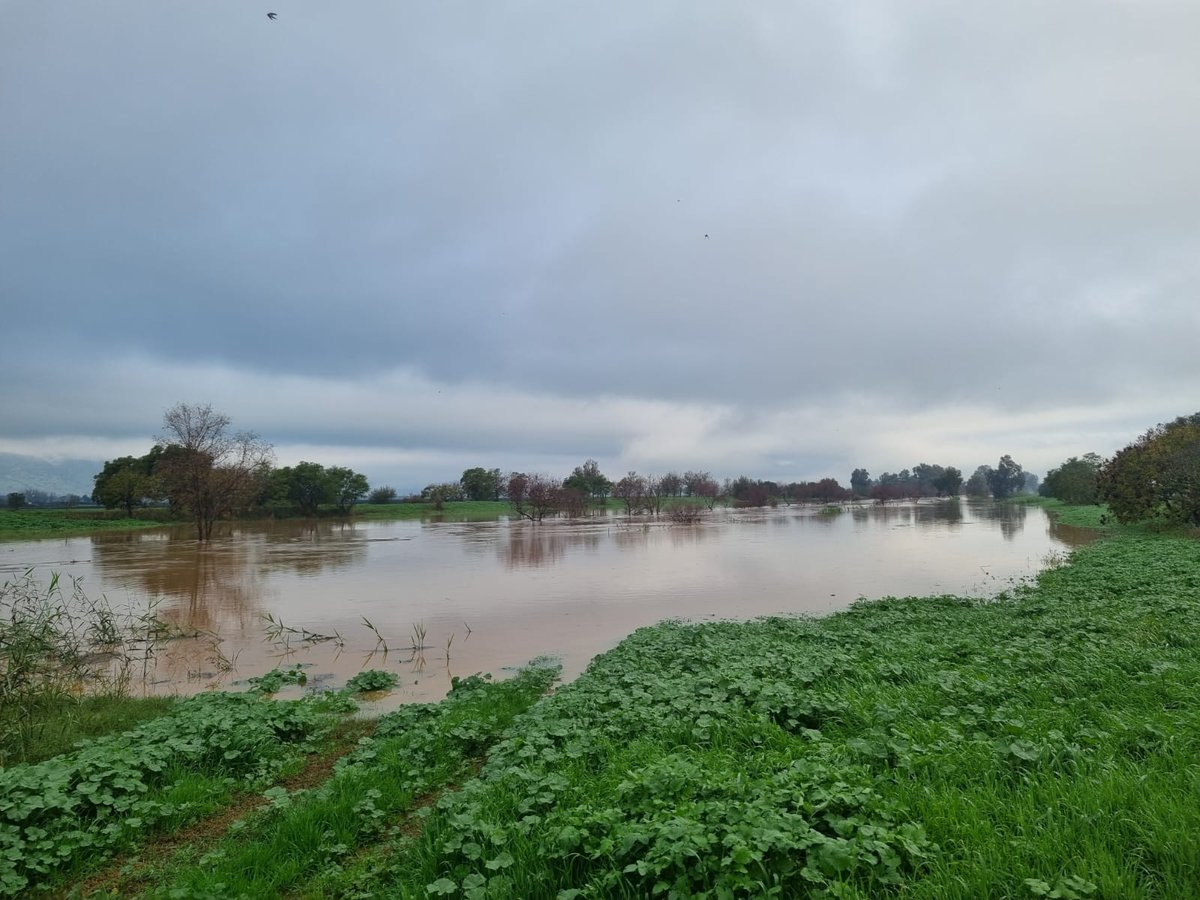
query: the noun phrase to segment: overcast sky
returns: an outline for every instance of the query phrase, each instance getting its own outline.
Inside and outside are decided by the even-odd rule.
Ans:
[[[166,408],[179,401],[208,403],[275,444],[280,462],[343,463],[406,491],[476,465],[564,474],[590,456],[610,475],[696,468],[789,480],[897,470],[926,460],[970,470],[1007,452],[1039,475],[1069,455],[1114,451],[1153,424],[1200,408],[1200,6],[1193,0],[934,2],[447,0],[177,0],[0,0],[0,452],[100,459],[147,450]]]

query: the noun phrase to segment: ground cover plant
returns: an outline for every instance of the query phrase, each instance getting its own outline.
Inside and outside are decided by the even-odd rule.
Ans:
[[[583,676],[540,700],[555,674],[539,666],[503,683],[467,678],[440,704],[414,705],[390,714],[322,782],[300,790],[266,790],[266,804],[213,842],[178,850],[111,890],[179,898],[268,896],[529,898],[644,897],[1170,898],[1200,896],[1200,564],[1200,543],[1194,536],[1118,528],[1029,583],[987,600],[939,597],[867,601],[824,619],[774,619],[745,623],[665,623],[637,632],[594,662]]]
[[[840,896],[965,897],[1187,897],[1200,895],[1200,639],[1200,543],[1191,537],[1133,536],[1101,542],[1027,586],[986,602],[947,597],[868,602],[823,620],[773,620],[744,624],[665,624],[638,632],[516,722],[509,738],[493,750],[478,777],[438,801],[417,839],[401,846],[376,884],[381,896],[536,897]]]
[[[469,773],[476,762],[507,730],[517,714],[529,708],[559,675],[557,665],[532,665],[510,679],[495,683],[477,676],[455,681],[448,697],[440,703],[408,705],[379,719],[372,736],[361,740],[357,749],[339,761],[330,779],[318,788],[293,792],[269,792],[272,802],[253,818],[238,823],[226,839],[193,862],[167,868],[150,894],[174,898],[275,896],[317,875],[340,882],[344,863],[365,844],[398,832],[397,819],[418,797]]]
[[[37,763],[17,765],[0,771],[0,895],[15,896],[43,882],[59,880],[76,868],[95,863],[113,851],[136,843],[146,830],[176,827],[229,800],[236,786],[269,781],[295,756],[313,749],[315,741],[331,728],[337,711],[346,708],[316,695],[300,701],[274,702],[252,694],[213,693],[181,701],[171,713],[145,723],[132,731],[87,742],[74,752]]]
[[[164,518],[155,519],[122,517],[123,513],[116,513],[100,510],[54,509],[24,509],[20,510],[0,510],[0,540],[25,540],[48,537],[80,535],[102,531],[160,528],[171,523]]]

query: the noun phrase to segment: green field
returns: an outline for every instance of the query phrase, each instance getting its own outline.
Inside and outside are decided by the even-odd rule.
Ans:
[[[69,509],[28,509],[16,510],[0,509],[0,540],[27,540],[51,537],[64,537],[116,530],[132,530],[150,528],[160,528],[170,523],[164,519],[126,518],[123,513],[91,509],[87,510]]]
[[[411,706],[377,720],[355,744],[335,702],[205,698],[183,702],[129,735],[85,744],[80,752],[0,772],[0,882],[13,895],[40,883],[83,895],[540,898],[626,897],[1187,898],[1200,895],[1200,542],[1194,534],[1149,534],[1113,527],[1107,536],[1027,585],[987,600],[939,597],[869,601],[822,619],[772,619],[746,623],[664,624],[637,631],[571,683],[547,694],[554,670],[538,665],[500,684],[471,678],[441,704]],[[187,748],[166,763],[152,749],[166,741]],[[140,830],[112,824],[131,815],[145,822]]]
[[[114,530],[137,530],[175,525],[190,526],[190,519],[170,519],[167,509],[139,510],[139,517],[128,519],[123,512],[92,509],[32,509],[14,510],[0,509],[0,540],[28,540],[44,538],[75,536]],[[350,519],[373,520],[428,520],[463,521],[488,520],[511,513],[511,506],[505,501],[465,501],[445,503],[443,510],[436,510],[431,503],[362,504],[354,507]],[[331,509],[322,511],[322,517],[341,518]],[[254,517],[237,520],[242,523],[255,521]]]

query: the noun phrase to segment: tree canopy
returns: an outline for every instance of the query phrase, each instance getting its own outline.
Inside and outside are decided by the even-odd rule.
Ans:
[[[1096,503],[1098,499],[1099,475],[1102,464],[1100,456],[1095,453],[1088,453],[1081,457],[1071,457],[1047,473],[1038,489],[1038,493],[1042,496],[1058,499],[1065,503],[1077,505],[1087,505]]]
[[[1121,450],[1101,467],[1098,479],[1098,493],[1119,521],[1124,523],[1158,518],[1168,522],[1200,525],[1200,412],[1152,428],[1133,443]]]

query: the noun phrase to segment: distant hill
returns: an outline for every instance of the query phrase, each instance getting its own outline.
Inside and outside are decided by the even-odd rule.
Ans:
[[[4,494],[32,489],[58,495],[73,494],[88,496],[92,493],[94,475],[103,468],[103,461],[71,459],[54,462],[37,457],[0,452],[0,501]]]

